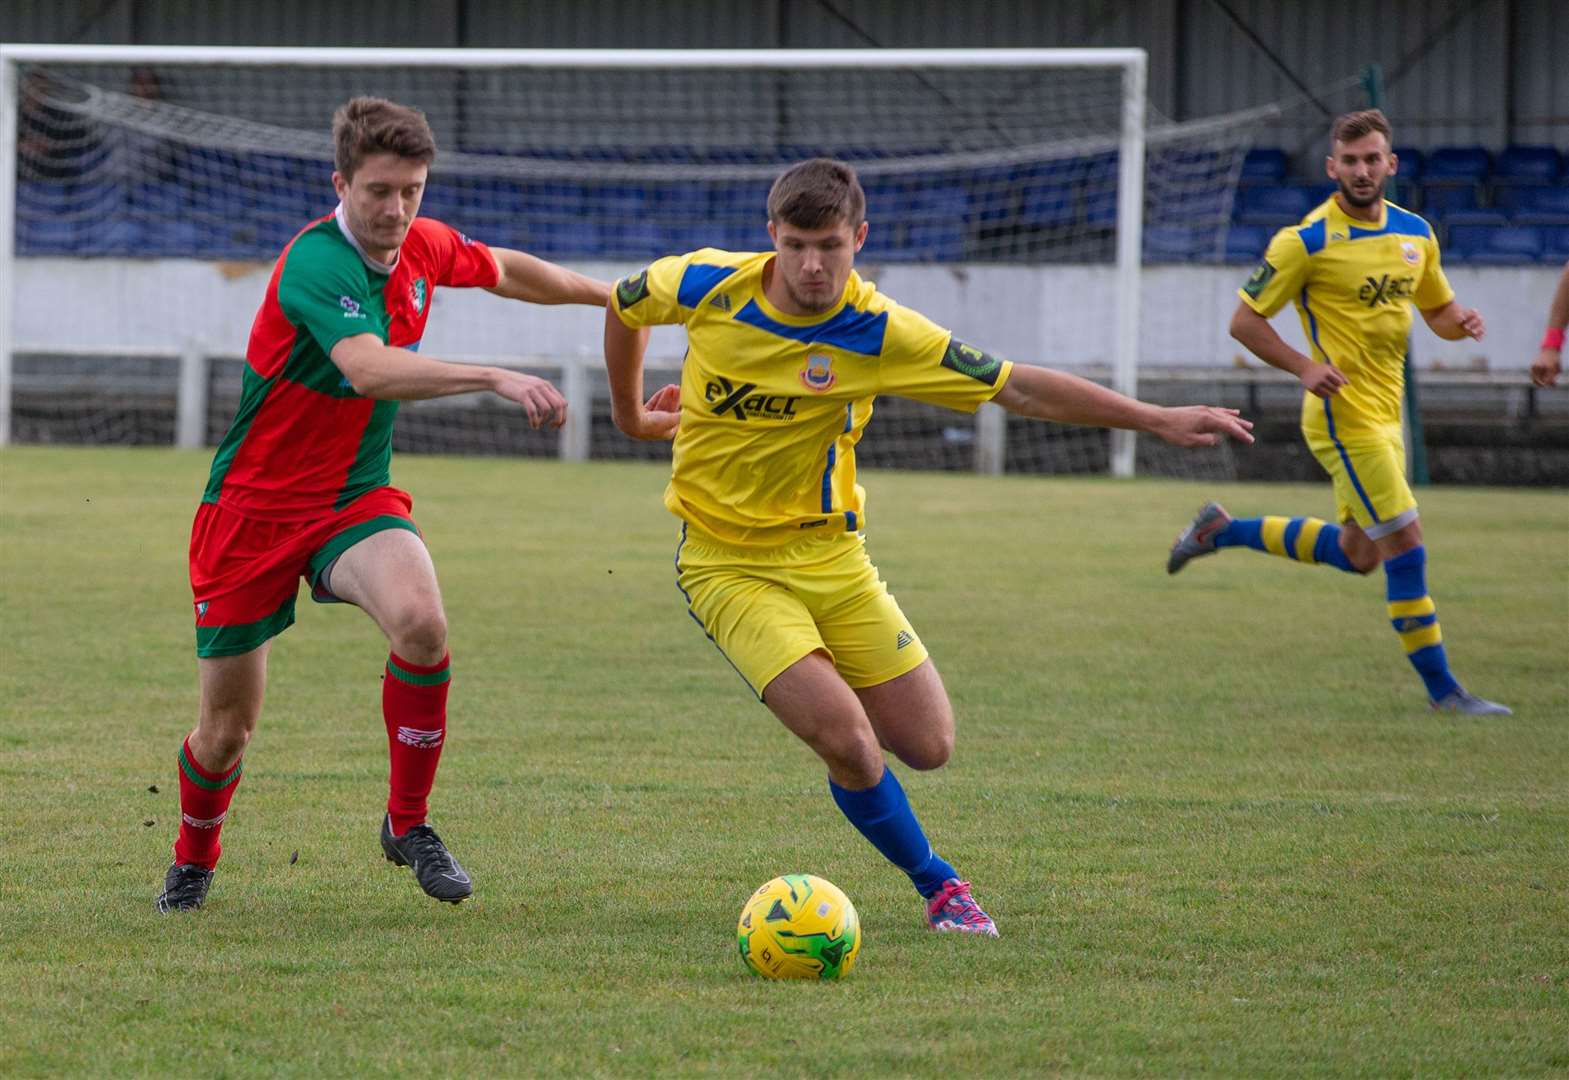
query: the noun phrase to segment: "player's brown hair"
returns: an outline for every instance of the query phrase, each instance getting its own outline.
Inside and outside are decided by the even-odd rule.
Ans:
[[[1347,113],[1337,118],[1333,124],[1331,132],[1332,146],[1336,143],[1348,143],[1375,132],[1383,135],[1388,143],[1392,143],[1392,129],[1387,119],[1381,110],[1374,108]]]
[[[435,137],[423,113],[416,109],[376,97],[356,96],[338,108],[334,116],[332,129],[335,146],[335,169],[350,181],[365,157],[379,153],[390,153],[429,164],[436,155]]]
[[[818,229],[844,222],[856,230],[865,218],[865,196],[854,168],[843,162],[826,158],[817,158],[798,163],[788,169],[775,180],[767,200],[769,221],[786,224],[802,229]]]

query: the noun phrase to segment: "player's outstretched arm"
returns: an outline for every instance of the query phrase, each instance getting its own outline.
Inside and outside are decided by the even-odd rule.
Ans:
[[[486,290],[502,297],[543,305],[572,304],[603,306],[609,298],[609,285],[523,252],[504,248],[490,248],[500,273],[498,283]]]
[[[665,385],[644,403],[643,396],[643,359],[649,336],[648,328],[631,329],[624,324],[612,304],[606,304],[604,350],[611,396],[612,417],[618,429],[630,437],[645,440],[674,439],[679,426],[679,388],[673,384]]]
[[[566,420],[566,399],[545,379],[501,368],[446,362],[385,344],[373,334],[365,333],[340,340],[331,350],[331,359],[360,396],[381,400],[420,400],[486,390],[522,406],[532,428],[547,424],[558,429]]]
[[[1306,390],[1321,398],[1327,398],[1337,393],[1348,381],[1343,373],[1331,364],[1317,362],[1296,350],[1284,341],[1265,318],[1246,303],[1239,303],[1232,317],[1229,328],[1231,336],[1261,360],[1298,378]]]
[[[1251,422],[1240,417],[1237,410],[1206,406],[1162,407],[1133,399],[1077,376],[1055,370],[1015,363],[1006,384],[993,400],[1008,411],[1035,418],[1075,424],[1136,430],[1151,433],[1173,444],[1186,447],[1213,446],[1226,436],[1252,444]]]
[[[1422,310],[1421,314],[1432,331],[1438,336],[1446,340],[1460,340],[1466,338],[1481,340],[1485,334],[1485,325],[1482,317],[1475,309],[1465,308],[1456,301],[1452,300],[1440,307]]]
[[[1547,387],[1555,386],[1561,371],[1561,358],[1566,326],[1569,326],[1569,264],[1566,264],[1557,284],[1549,309],[1546,331],[1537,355],[1531,366],[1532,381],[1538,386]]]

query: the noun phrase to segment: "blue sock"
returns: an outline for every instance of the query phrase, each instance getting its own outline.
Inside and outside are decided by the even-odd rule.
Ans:
[[[917,820],[902,788],[891,769],[885,768],[881,781],[869,789],[854,791],[842,788],[830,779],[829,786],[834,800],[849,821],[891,862],[907,874],[922,896],[929,897],[936,893],[944,881],[958,876],[957,871],[933,851]]]
[[[1315,518],[1268,516],[1260,518],[1235,519],[1225,528],[1215,534],[1214,541],[1217,548],[1244,547],[1305,563],[1328,565],[1349,573],[1358,573],[1339,546],[1340,527]]]
[[[1449,669],[1436,614],[1436,607],[1425,584],[1425,547],[1418,546],[1384,562],[1389,616],[1412,665],[1423,680],[1430,698],[1435,701],[1460,688]]]

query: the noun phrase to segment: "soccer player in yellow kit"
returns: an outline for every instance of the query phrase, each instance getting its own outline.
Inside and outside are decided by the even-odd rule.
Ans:
[[[864,545],[865,493],[857,482],[854,454],[880,392],[972,412],[988,400],[1027,417],[1148,431],[1180,446],[1206,446],[1228,436],[1250,443],[1249,424],[1230,410],[1205,407],[1162,408],[1136,401],[1074,376],[994,358],[883,295],[851,269],[867,234],[864,195],[853,169],[841,162],[815,158],[780,175],[767,200],[774,252],[736,253],[707,249],[662,259],[617,284],[607,309],[605,345],[615,423],[630,437],[675,440],[666,506],[682,520],[676,578],[691,615],[767,707],[825,761],[835,803],[864,836],[908,876],[924,898],[930,927],[996,936],[996,928],[952,865],[934,853],[894,773],[884,765],[884,748],[918,771],[943,766],[954,748],[954,717],[945,689],[921,642],[869,559]],[[689,346],[680,381],[643,400],[642,363],[649,325],[685,324]]]
[[[1299,377],[1305,389],[1300,423],[1309,448],[1333,480],[1338,525],[1299,516],[1234,519],[1217,503],[1206,504],[1170,550],[1167,571],[1175,574],[1193,558],[1240,545],[1303,563],[1330,565],[1347,572],[1366,574],[1383,563],[1389,618],[1435,709],[1472,714],[1508,714],[1510,709],[1467,692],[1451,674],[1425,572],[1426,558],[1416,501],[1406,481],[1401,419],[1404,356],[1414,303],[1434,333],[1447,340],[1484,336],[1481,315],[1459,304],[1441,269],[1438,244],[1427,221],[1383,199],[1386,181],[1397,169],[1389,124],[1379,110],[1365,110],[1337,118],[1326,168],[1340,189],[1296,226],[1277,232],[1257,270],[1239,292],[1241,301],[1231,321],[1231,334],[1265,362]],[[1304,356],[1284,342],[1267,321],[1290,300],[1298,308],[1313,355]]]

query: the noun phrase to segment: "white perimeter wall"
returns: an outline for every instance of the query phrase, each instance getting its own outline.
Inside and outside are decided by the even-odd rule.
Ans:
[[[198,262],[29,258],[18,261],[14,291],[17,351],[92,346],[180,347],[193,342],[212,353],[243,353],[252,319],[265,291],[271,265]],[[882,290],[981,347],[1008,358],[1063,367],[1110,366],[1113,310],[1111,267],[881,266],[860,267]],[[509,303],[478,290],[440,290],[421,352],[439,358],[599,356],[602,313],[584,308],[551,308]],[[1417,366],[1518,371],[1530,366],[1559,271],[1556,267],[1450,268],[1447,273],[1462,302],[1480,309],[1488,323],[1486,341],[1443,342],[1419,327],[1415,347]],[[1145,271],[1143,366],[1230,366],[1240,350],[1225,332],[1238,287],[1250,267],[1152,267]],[[657,330],[649,356],[678,360],[684,350],[684,336],[676,329]],[[1306,349],[1298,319],[1290,310],[1274,322],[1287,341]],[[575,268],[607,280],[637,268],[628,264],[584,263]]]

